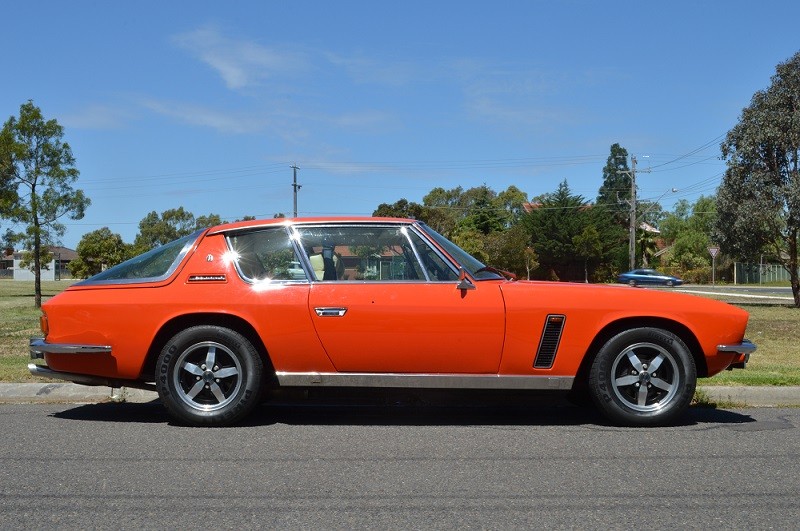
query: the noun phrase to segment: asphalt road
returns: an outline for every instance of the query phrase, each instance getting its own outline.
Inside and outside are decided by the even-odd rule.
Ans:
[[[397,404],[264,406],[244,427],[217,429],[186,428],[171,424],[158,404],[1,404],[0,528],[56,528],[160,529],[169,528],[568,528],[796,528],[800,517],[800,409],[691,410],[684,426],[654,429],[630,429],[607,426],[591,410],[537,403],[497,404],[488,407],[408,403]]]
[[[793,297],[791,288],[787,287],[761,286],[743,285],[745,286],[721,285],[697,285],[689,284],[683,286],[671,289],[677,292],[681,292],[695,294],[711,294],[722,298],[728,302],[736,304],[756,304],[793,305]]]

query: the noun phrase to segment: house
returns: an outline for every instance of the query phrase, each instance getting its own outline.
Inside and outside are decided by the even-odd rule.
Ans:
[[[53,281],[72,277],[68,267],[70,262],[78,257],[77,253],[73,250],[68,248],[57,246],[49,248],[54,258],[41,270],[41,279]],[[6,248],[0,260],[0,278],[12,278],[15,280],[34,280],[34,273],[30,269],[21,266],[24,256],[24,251],[19,251],[15,252]]]

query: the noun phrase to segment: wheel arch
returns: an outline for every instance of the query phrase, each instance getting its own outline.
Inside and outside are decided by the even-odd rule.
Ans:
[[[680,322],[664,318],[652,317],[632,317],[617,320],[608,324],[597,333],[587,350],[584,356],[576,376],[574,387],[582,389],[587,383],[591,366],[600,348],[613,337],[623,331],[635,328],[653,327],[663,329],[673,333],[681,339],[689,350],[695,362],[698,377],[706,377],[708,373],[706,361],[700,344],[692,331]]]
[[[239,316],[221,313],[197,313],[176,316],[165,323],[158,331],[150,345],[141,373],[141,379],[150,380],[154,379],[156,361],[162,349],[169,339],[182,330],[196,326],[218,326],[230,329],[244,336],[258,352],[264,365],[264,373],[267,385],[277,385],[277,380],[275,376],[275,370],[265,346],[260,336],[249,322]]]

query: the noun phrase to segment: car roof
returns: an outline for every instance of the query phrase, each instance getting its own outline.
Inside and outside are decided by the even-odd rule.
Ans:
[[[417,220],[403,218],[353,216],[349,217],[313,217],[291,218],[280,218],[244,221],[228,223],[211,227],[207,234],[215,234],[223,232],[253,228],[275,226],[284,226],[304,224],[329,224],[352,223],[362,224],[393,223],[410,224],[417,223]]]

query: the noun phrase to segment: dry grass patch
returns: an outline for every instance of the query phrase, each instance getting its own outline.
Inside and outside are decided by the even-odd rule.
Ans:
[[[743,308],[751,314],[746,336],[757,345],[758,349],[751,357],[747,369],[743,370],[726,371],[710,379],[703,380],[702,384],[721,385],[800,385],[800,309],[777,306],[748,306]]]
[[[40,335],[39,322],[40,310],[36,309],[34,305],[35,298],[33,281],[0,280],[0,339],[0,381],[23,381],[35,379],[28,373],[27,366],[29,357],[28,344],[30,338]],[[43,301],[62,291],[74,281],[42,282],[42,291]]]

